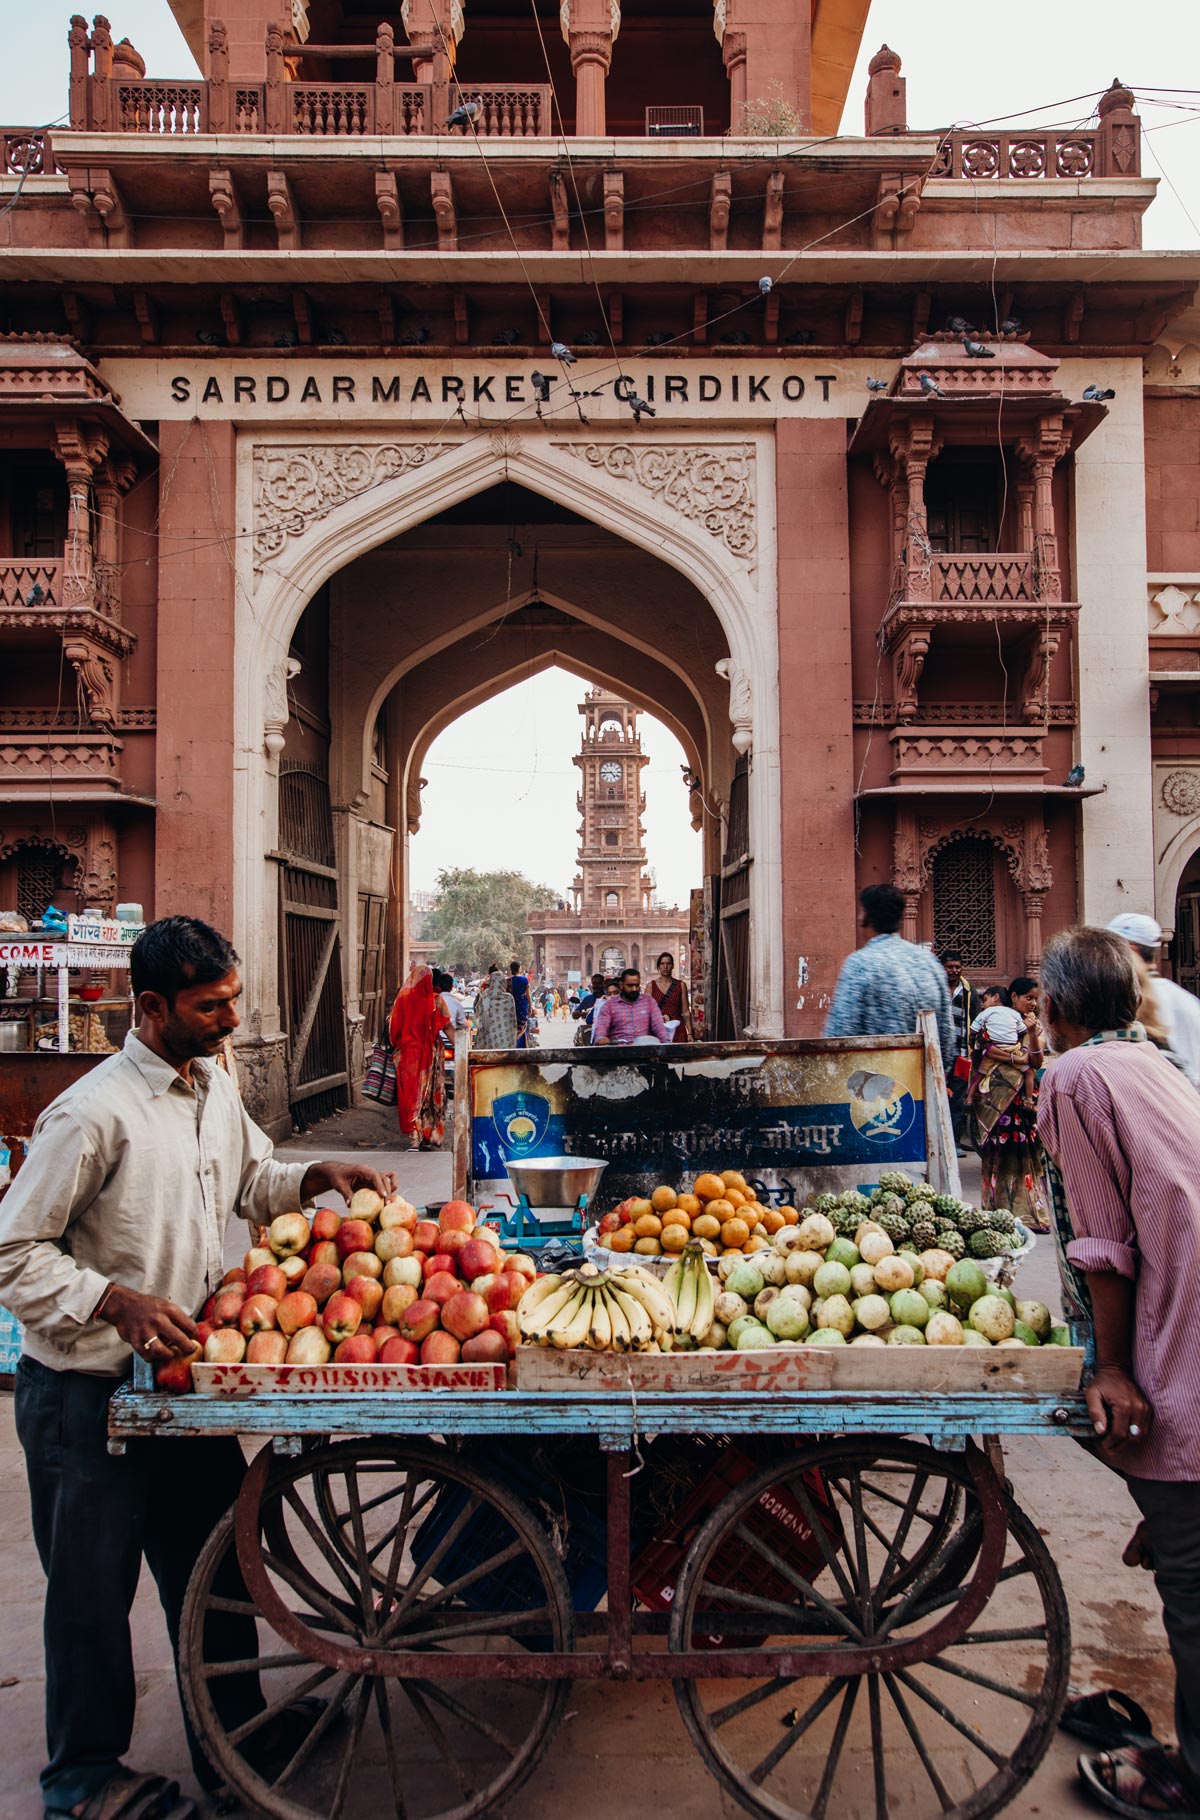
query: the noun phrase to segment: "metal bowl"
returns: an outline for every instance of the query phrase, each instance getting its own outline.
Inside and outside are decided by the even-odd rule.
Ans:
[[[604,1160],[577,1156],[551,1156],[509,1161],[506,1166],[508,1176],[518,1193],[523,1194],[532,1208],[571,1208],[585,1195],[591,1204],[608,1163]]]

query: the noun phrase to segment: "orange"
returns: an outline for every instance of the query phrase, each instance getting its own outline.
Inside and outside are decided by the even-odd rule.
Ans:
[[[747,1241],[744,1248],[748,1255],[762,1249],[769,1249],[769,1242],[759,1234],[754,1234]]]
[[[722,1196],[715,1198],[708,1202],[706,1210],[723,1222],[734,1215],[737,1211],[729,1201]]]
[[[789,1204],[785,1204],[778,1209],[783,1218],[785,1225],[799,1225],[800,1217],[797,1209]]]
[[[662,1247],[657,1237],[647,1236],[637,1238],[633,1248],[636,1253],[641,1255],[656,1256],[661,1255]]]
[[[743,1174],[737,1170],[727,1169],[721,1172],[721,1180],[726,1188],[733,1188],[748,1194],[748,1186]]]
[[[710,1239],[703,1239],[701,1242],[702,1251],[706,1257],[715,1257],[719,1255],[719,1247]]]
[[[662,1185],[655,1188],[650,1198],[651,1205],[654,1211],[660,1215],[675,1207],[677,1198],[674,1190],[668,1186]]]
[[[664,1252],[676,1254],[681,1253],[691,1236],[687,1228],[677,1224],[667,1224],[663,1229],[661,1237],[661,1247]]]
[[[719,1198],[724,1194],[724,1184],[719,1176],[711,1173],[703,1173],[696,1178],[693,1191],[701,1200],[706,1201]]]
[[[736,1208],[743,1206],[749,1198],[736,1188],[727,1188],[723,1198]]]
[[[716,1217],[709,1213],[699,1215],[693,1220],[691,1228],[693,1235],[703,1240],[714,1240],[719,1237],[721,1229],[721,1223]]]
[[[755,1202],[746,1202],[739,1211],[740,1215],[752,1229],[756,1227],[762,1219],[764,1210]]]
[[[662,1231],[662,1222],[654,1213],[645,1213],[634,1222],[634,1230],[638,1239],[649,1238],[658,1238]]]
[[[745,1246],[750,1236],[750,1230],[745,1220],[732,1215],[724,1221],[721,1227],[721,1239],[728,1248],[741,1248]]]
[[[701,1213],[703,1204],[695,1194],[687,1193],[678,1196],[676,1202],[676,1209],[685,1212],[692,1217]]]
[[[627,1222],[610,1234],[607,1239],[608,1249],[614,1252],[623,1253],[628,1253],[633,1250],[635,1238],[633,1227]]]
[[[773,1235],[784,1228],[785,1221],[781,1212],[776,1209],[769,1209],[764,1213],[761,1223],[766,1233]]]

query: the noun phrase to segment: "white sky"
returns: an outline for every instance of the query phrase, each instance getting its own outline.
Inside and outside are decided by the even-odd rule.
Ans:
[[[1116,76],[1137,90],[1144,129],[1143,172],[1164,179],[1144,222],[1144,245],[1159,248],[1197,247],[1200,238],[1200,89],[1182,90],[1189,76],[1200,82],[1200,41],[1195,0],[1094,0],[1085,8],[1059,0],[1011,0],[998,12],[948,8],[931,0],[874,0],[842,127],[860,133],[868,61],[884,40],[902,54],[908,91],[908,120],[915,129],[990,122],[996,117],[1037,108],[1013,126],[1084,124],[1096,95]],[[428,888],[441,865],[515,866],[533,878],[565,890],[575,869],[577,774],[569,759],[579,740],[578,702],[586,684],[551,670],[462,718],[437,741],[427,760],[422,831],[413,844],[414,888]],[[8,9],[5,60],[0,75],[0,120],[13,125],[49,125],[64,115],[67,99],[67,9],[44,5]],[[643,738],[652,761],[646,772],[648,848],[664,899],[684,903],[689,886],[699,882],[699,840],[691,831],[679,769],[684,755],[667,729],[643,716]],[[195,67],[165,0],[118,0],[110,14],[115,38],[131,37],[153,76],[188,76]]]

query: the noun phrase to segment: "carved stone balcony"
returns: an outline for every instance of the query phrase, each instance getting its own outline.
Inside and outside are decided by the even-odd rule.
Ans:
[[[989,605],[1034,601],[1035,595],[1033,552],[1017,552],[980,555],[947,554],[934,556],[929,567],[933,602]]]
[[[56,728],[48,732],[0,730],[0,800],[16,801],[25,796],[44,801],[49,789],[61,792],[64,797],[77,797],[81,789],[89,795],[104,793],[121,794],[122,780],[118,769],[123,744],[110,730],[96,729],[63,731]],[[48,710],[46,720],[54,718]]]
[[[1043,761],[1043,736],[1040,730],[992,730],[969,732],[961,727],[898,727],[891,735],[893,785],[989,785],[994,784],[1040,786],[1048,770]]]

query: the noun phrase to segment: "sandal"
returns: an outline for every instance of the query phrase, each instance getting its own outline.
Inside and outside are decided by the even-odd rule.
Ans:
[[[140,1773],[121,1767],[105,1785],[74,1810],[46,1808],[43,1820],[169,1820],[189,1820],[195,1813],[195,1804],[185,1799],[180,1802],[180,1783],[152,1773]]]
[[[1137,1745],[1078,1759],[1078,1772],[1085,1786],[1103,1807],[1130,1820],[1143,1820],[1152,1815],[1171,1815],[1176,1820],[1200,1820],[1197,1799],[1185,1784],[1176,1765],[1167,1751],[1157,1744],[1147,1747]]]
[[[1126,1745],[1156,1745],[1151,1720],[1143,1708],[1123,1691],[1108,1689],[1068,1700],[1059,1722],[1059,1728],[1103,1751],[1115,1750]]]

